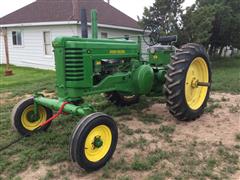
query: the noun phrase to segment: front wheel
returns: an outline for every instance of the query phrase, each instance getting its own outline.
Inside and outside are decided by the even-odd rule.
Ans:
[[[200,45],[191,43],[185,45],[173,55],[168,71],[166,75],[166,81],[165,86],[167,101],[167,105],[171,114],[179,120],[193,120],[201,116],[204,111],[205,106],[206,107],[209,96],[211,81],[211,72],[209,59],[206,51],[204,47]]]
[[[73,132],[70,143],[70,156],[73,162],[76,162],[79,166],[87,171],[94,171],[99,169],[105,165],[109,160],[112,156],[116,148],[118,137],[118,131],[117,126],[114,120],[109,116],[102,113],[95,113],[83,118],[80,122],[76,127]]]
[[[50,124],[47,125],[38,129],[40,125],[46,121],[51,117],[52,117],[52,110],[46,107],[39,105],[38,106],[38,113],[37,117],[34,113],[34,99],[33,97],[29,97],[31,98],[24,99],[17,104],[15,106],[12,111],[12,118],[11,116],[12,125],[17,132],[21,134],[23,136],[29,136],[37,129],[41,131],[42,130],[46,130],[49,128]]]

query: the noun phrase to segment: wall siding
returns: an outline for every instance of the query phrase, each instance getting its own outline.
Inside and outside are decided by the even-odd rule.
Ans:
[[[8,28],[8,37],[9,51],[10,63],[19,66],[31,67],[35,68],[48,69],[54,69],[55,66],[54,61],[54,56],[52,55],[50,56],[46,56],[44,52],[44,47],[43,32],[46,31],[50,31],[51,33],[51,38],[52,40],[58,36],[65,35],[63,36],[68,36],[77,35],[77,30],[76,25],[70,25],[66,26],[50,26],[32,27],[12,28]],[[22,42],[23,42],[22,46],[14,46],[12,42],[12,31],[16,31],[17,30],[21,30],[22,32]],[[4,53],[1,53],[3,57],[1,58],[3,59],[2,63],[5,63],[5,60]]]
[[[3,59],[5,56],[4,45],[3,41],[4,42],[2,34],[0,32],[0,64],[3,64],[4,60]]]
[[[50,31],[52,40],[59,36],[73,36],[80,35],[80,29],[81,29],[79,25],[57,25],[55,26],[44,26],[34,27],[8,28],[8,39],[9,49],[10,63],[19,66],[31,67],[35,68],[48,69],[55,69],[54,59],[54,55],[50,56],[46,56],[44,53],[44,48],[43,31]],[[101,36],[101,32],[107,32],[109,37],[115,37],[127,35],[138,35],[139,33],[131,31],[122,30],[118,30],[106,28],[99,28],[99,39]],[[23,35],[22,37],[23,45],[19,47],[13,46],[12,41],[12,32],[17,30],[21,30]],[[0,37],[0,62],[1,64],[5,63],[5,59],[3,43],[2,37]],[[89,37],[91,37],[91,31],[89,28]]]

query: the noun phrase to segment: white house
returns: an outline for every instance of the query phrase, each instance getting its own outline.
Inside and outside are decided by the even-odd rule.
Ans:
[[[136,21],[102,0],[57,0],[38,0],[0,19],[0,28],[1,28],[7,31],[10,63],[19,66],[23,66],[46,69],[54,69],[54,60],[51,43],[57,36],[80,36],[81,32],[80,23],[80,9],[84,7],[87,11],[89,24],[90,26],[90,13],[91,9],[97,9],[98,14],[99,32],[99,37],[101,38],[116,37],[128,35],[138,35],[142,33],[142,29],[138,25]],[[3,38],[4,37],[0,36],[0,64],[5,64],[5,54]],[[90,35],[91,31],[89,26],[89,37]]]

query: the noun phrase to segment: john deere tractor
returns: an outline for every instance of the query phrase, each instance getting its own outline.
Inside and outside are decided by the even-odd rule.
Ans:
[[[141,36],[136,41],[125,38],[98,39],[97,18],[97,14],[96,10],[92,10],[91,14],[92,22],[92,37],[88,38],[86,10],[81,10],[81,21],[82,37],[58,37],[53,41],[56,69],[56,85],[57,99],[50,99],[36,93],[33,97],[23,100],[14,107],[12,114],[12,123],[15,129],[23,136],[29,136],[38,131],[47,130],[54,119],[61,114],[72,114],[81,117],[81,119],[73,131],[71,137],[69,149],[72,161],[76,163],[82,168],[88,171],[94,171],[104,166],[112,156],[116,148],[118,137],[118,129],[116,124],[111,116],[100,112],[96,112],[95,108],[83,101],[84,96],[98,94],[105,94],[106,98],[120,108],[123,106],[128,106],[138,102],[140,96],[145,95],[149,95],[159,96],[166,95],[167,107],[172,115],[177,119],[181,121],[185,121],[194,120],[202,115],[208,101],[211,82],[211,72],[209,64],[209,59],[206,51],[202,45],[192,43],[184,45],[179,49],[173,46],[172,42],[176,41],[176,36],[159,37],[156,44],[148,48],[148,59],[143,59]],[[149,43],[157,40],[152,36],[159,31],[151,31],[147,30]],[[54,116],[53,111],[58,111]]]

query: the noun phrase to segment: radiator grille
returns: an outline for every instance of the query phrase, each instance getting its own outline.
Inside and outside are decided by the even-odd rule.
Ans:
[[[83,55],[83,50],[80,48],[66,48],[65,51],[65,67],[66,81],[80,81],[84,80],[84,72]]]

